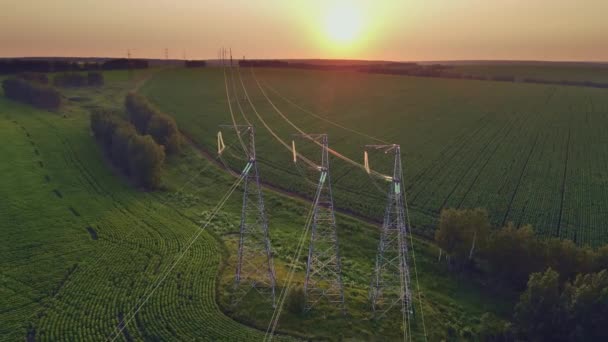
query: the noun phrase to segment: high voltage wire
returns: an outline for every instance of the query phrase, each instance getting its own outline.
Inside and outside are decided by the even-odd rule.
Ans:
[[[279,115],[289,124],[300,133],[304,135],[304,136],[308,136],[308,134],[302,130],[284,115],[285,114],[276,107],[276,106],[270,99],[257,79],[252,66],[250,69],[251,73],[259,88],[261,92],[268,102]],[[352,165],[365,170],[365,166],[343,155],[335,150],[328,148],[328,152],[335,156]],[[370,174],[383,179],[390,179],[391,177],[370,169]],[[321,146],[319,142],[315,143]]]

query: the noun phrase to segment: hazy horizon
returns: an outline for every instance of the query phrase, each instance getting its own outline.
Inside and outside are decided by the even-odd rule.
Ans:
[[[272,0],[260,2],[237,0],[230,2],[211,0],[202,2],[191,0],[183,1],[151,0],[144,3],[133,0],[110,0],[103,2],[66,0],[21,2],[9,0],[0,3],[0,13],[4,14],[0,27],[0,57],[126,57],[129,50],[133,58],[165,59],[165,48],[169,49],[169,59],[216,59],[219,47],[232,47],[235,58],[247,57],[253,59],[331,59],[409,61],[519,61],[608,62],[608,44],[604,43],[608,24],[602,17],[608,10],[608,1],[596,0],[576,1],[556,0],[488,2],[479,0],[465,0],[447,3],[440,0],[414,1],[384,1],[380,3],[369,1],[285,1]]]

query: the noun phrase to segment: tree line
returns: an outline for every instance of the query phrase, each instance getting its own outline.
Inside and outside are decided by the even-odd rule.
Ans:
[[[119,59],[111,59],[101,62],[83,62],[64,60],[30,59],[10,59],[0,60],[0,74],[11,74],[25,72],[39,72],[43,73],[54,72],[79,71],[98,70],[133,69],[148,68],[149,64],[148,61],[140,59],[130,59],[123,58]]]
[[[184,63],[185,67],[190,68],[206,67],[206,61],[202,60],[186,60]]]
[[[125,106],[129,115],[129,119],[140,134],[148,134],[153,137],[156,143],[163,145],[168,154],[173,154],[179,152],[181,144],[181,137],[177,125],[172,117],[166,114],[161,112],[156,108],[144,97],[135,93],[131,93],[126,96],[125,102]]]
[[[165,158],[165,154],[164,147],[156,143],[150,135],[140,135],[132,124],[126,120],[118,113],[111,110],[103,109],[97,109],[92,112],[90,120],[90,125],[94,135],[101,145],[115,166],[123,172],[140,186],[150,189],[158,188],[161,183],[161,176],[162,168]]]
[[[32,105],[41,109],[54,110],[58,109],[61,105],[62,101],[61,93],[56,89],[45,84],[45,82],[48,83],[48,79],[47,79],[29,74],[25,76],[3,79],[2,86],[6,97],[12,100]]]
[[[481,322],[482,340],[509,341],[520,339],[562,341],[595,340],[600,337],[608,338],[608,285],[608,244],[596,249],[576,246],[572,241],[555,238],[543,238],[535,234],[531,226],[516,227],[510,223],[500,228],[491,227],[487,211],[479,209],[446,209],[441,212],[438,228],[434,239],[444,255],[451,270],[460,273],[480,273],[500,286],[504,286],[522,293],[514,311],[512,323],[502,322],[498,319],[486,316]]]
[[[53,85],[60,87],[74,87],[97,86],[102,86],[104,83],[104,77],[102,73],[97,71],[90,71],[85,74],[73,72],[68,73],[64,73],[56,75],[53,79]]]

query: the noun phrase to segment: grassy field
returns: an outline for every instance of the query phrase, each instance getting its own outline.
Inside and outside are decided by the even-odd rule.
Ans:
[[[255,74],[268,99],[264,95],[249,69],[242,69],[242,85],[237,72],[227,74],[235,118],[239,125],[249,121],[257,127],[258,154],[264,180],[287,190],[310,195],[311,188],[291,162],[291,153],[270,134],[270,130],[289,144],[297,131],[285,118],[305,132],[329,132],[330,147],[357,161],[362,161],[363,145],[383,141],[401,144],[404,155],[405,179],[413,225],[422,230],[431,231],[441,208],[450,207],[464,208],[481,207],[489,211],[493,224],[501,225],[511,221],[518,225],[530,223],[542,234],[573,239],[576,243],[594,246],[608,242],[608,232],[603,225],[607,221],[608,185],[606,138],[603,128],[608,121],[608,98],[605,90],[587,88],[480,81],[421,78],[346,72],[270,69],[256,69]],[[223,72],[216,67],[202,70],[170,70],[159,73],[142,88],[142,92],[161,108],[175,117],[179,125],[193,140],[210,151],[215,150],[217,125],[231,123]],[[336,205],[340,208],[378,219],[384,204],[384,196],[363,171],[332,157],[332,177]],[[384,164],[377,156],[371,159],[372,169]],[[317,149],[303,149],[307,155],[319,154]],[[244,88],[248,93],[251,104],[246,100]]]
[[[126,72],[106,73],[106,87],[66,90],[67,103],[58,114],[41,111],[0,98],[0,135],[8,142],[0,145],[1,170],[5,176],[0,181],[0,223],[2,234],[0,276],[0,340],[22,340],[27,337],[42,341],[63,340],[102,340],[110,338],[121,320],[128,317],[161,276],[169,275],[119,336],[119,340],[205,340],[224,341],[261,340],[273,308],[250,296],[237,308],[229,306],[240,208],[240,188],[229,200],[224,209],[170,273],[166,273],[211,209],[234,181],[230,175],[202,157],[196,149],[187,145],[180,155],[169,158],[163,177],[164,191],[144,192],[136,189],[109,167],[88,129],[88,108],[99,106],[121,107],[123,97],[137,82],[128,80]],[[340,214],[338,222],[348,316],[343,317],[324,307],[304,316],[284,310],[277,331],[297,336],[337,340],[342,338],[369,339],[381,336],[385,339],[398,339],[400,334],[399,315],[390,315],[383,325],[371,320],[366,297],[378,241],[377,227]],[[426,319],[429,338],[433,340],[444,338],[449,330],[460,332],[474,331],[484,311],[507,317],[513,304],[513,294],[481,285],[474,280],[453,278],[441,263],[436,262],[438,249],[425,241],[415,240],[419,278],[421,302],[416,301],[417,313],[412,322],[414,340],[423,338],[422,313]],[[295,251],[295,243],[301,235],[309,203],[267,191],[265,195],[280,290]],[[294,280],[296,289],[303,283],[304,264],[301,258]],[[192,126],[204,124],[203,120],[192,120]]]

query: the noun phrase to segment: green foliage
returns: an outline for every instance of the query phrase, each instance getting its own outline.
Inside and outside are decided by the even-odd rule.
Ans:
[[[130,172],[136,181],[141,185],[148,188],[158,188],[160,184],[162,167],[165,157],[164,148],[154,142],[151,136],[147,135],[146,136],[134,135],[130,140],[128,145],[129,165]]]
[[[532,272],[537,272],[547,267],[544,257],[542,245],[539,239],[535,235],[531,226],[525,226],[518,229],[511,224],[506,225],[508,226],[495,230],[489,239],[487,247],[484,251],[483,254],[489,265],[491,275],[503,280],[507,284],[519,289],[524,288],[529,276]]]
[[[474,254],[476,248],[484,248],[489,233],[490,225],[487,212],[481,209],[466,210],[444,209],[441,213],[439,221],[439,226],[435,234],[435,241],[439,247],[443,249],[449,256],[451,264],[459,268],[470,262]]]
[[[527,339],[535,341],[547,340],[556,341],[599,341],[608,339],[608,289],[608,270],[597,273],[578,275],[573,282],[567,282],[564,286],[560,285],[558,273],[549,268],[545,273],[536,273],[531,275],[526,291],[522,294],[518,303],[515,308],[514,318],[518,329]]]
[[[112,110],[103,109],[93,110],[91,117],[91,128],[95,135],[111,158],[115,165],[117,166],[134,179],[138,185],[148,188],[159,188],[161,179],[161,172],[165,157],[164,147],[156,143],[149,135],[143,136],[139,135],[134,127]]]
[[[33,105],[33,106],[44,109],[55,110],[59,108],[61,104],[61,94],[54,88],[41,84],[30,82],[20,78],[7,78],[2,83],[5,96],[13,100]]]
[[[530,276],[527,289],[521,296],[518,304],[515,309],[514,319],[517,325],[518,329],[522,330],[529,339],[537,341],[544,340],[548,340],[553,341],[562,340],[565,335],[565,318],[560,301],[559,274],[551,269],[549,269],[543,273],[535,273]]]
[[[177,153],[180,149],[181,139],[177,125],[173,118],[159,111],[145,98],[135,93],[129,93],[125,100],[125,106],[130,116],[130,120],[141,134],[150,134],[158,144],[164,145],[168,153]]]
[[[71,72],[58,74],[54,77],[53,82],[54,85],[60,87],[74,87],[97,86],[102,86],[104,83],[104,78],[102,72],[91,71],[85,74],[75,72]]]
[[[479,340],[487,342],[505,342],[513,340],[512,336],[512,332],[511,323],[501,319],[495,315],[491,313],[484,313],[481,317],[479,326],[478,333]]]

